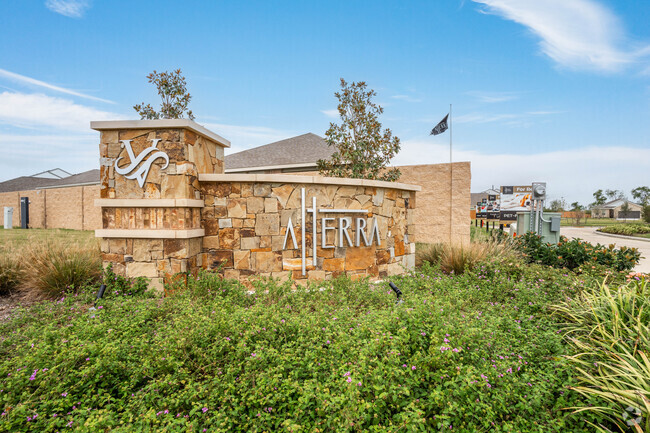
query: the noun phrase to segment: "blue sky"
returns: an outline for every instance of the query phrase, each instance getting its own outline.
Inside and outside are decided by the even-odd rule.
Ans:
[[[89,129],[90,120],[138,118],[131,106],[142,101],[157,104],[157,94],[145,77],[150,71],[182,68],[193,98],[190,106],[200,123],[231,140],[233,152],[308,132],[323,136],[335,111],[339,78],[365,82],[379,94],[376,99],[385,109],[382,120],[403,142],[396,164],[448,162],[448,133],[434,137],[427,135],[453,104],[454,161],[472,161],[472,191],[479,191],[493,185],[529,184],[533,181],[547,181],[550,196],[588,203],[594,190],[601,188],[629,189],[650,183],[650,25],[650,2],[638,0],[619,1],[589,0],[450,0],[398,2],[362,1],[293,2],[285,1],[143,1],[27,0],[0,4],[0,181],[56,167],[78,173],[98,166],[98,133]]]

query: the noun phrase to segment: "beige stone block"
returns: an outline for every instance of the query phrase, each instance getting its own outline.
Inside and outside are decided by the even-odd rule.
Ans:
[[[219,249],[219,237],[217,236],[206,236],[204,237],[203,238],[203,248],[208,249]]]
[[[404,268],[402,266],[401,262],[395,262],[397,263],[392,263],[387,265],[387,271],[388,275],[398,275],[403,273],[404,272]]]
[[[251,251],[247,250],[241,251],[234,251],[234,269],[249,269],[250,263]]]
[[[272,189],[272,193],[278,200],[282,208],[286,208],[286,205],[294,189],[293,185],[286,184]]]
[[[363,247],[347,248],[345,258],[345,270],[364,270],[374,265],[375,263],[375,246]]]
[[[248,218],[243,220],[243,227],[246,228],[253,228],[255,225],[255,219],[253,218]]]
[[[255,229],[256,235],[277,235],[280,233],[279,228],[280,219],[278,214],[258,214],[256,220]]]
[[[112,143],[118,143],[119,145],[118,131],[116,130],[105,130],[101,132],[100,138],[100,142],[103,143],[107,144]]]
[[[282,266],[283,270],[293,270],[300,271],[302,268],[302,258],[291,258],[285,257],[282,261]],[[305,258],[305,266],[306,270],[311,270],[315,269],[312,258]],[[284,251],[283,253],[288,255],[292,252],[288,251]]]
[[[283,270],[282,255],[276,252],[255,252],[255,267],[258,272],[278,272]]]
[[[279,235],[277,236],[272,236],[271,245],[271,246],[272,251],[278,251],[282,250],[283,245],[284,241],[284,237],[283,235]],[[292,240],[288,240],[289,245],[291,241]]]
[[[246,207],[246,199],[229,199],[227,206],[228,217],[235,218],[245,218],[247,214]]]
[[[231,218],[222,218],[218,220],[219,228],[232,228],[233,226],[233,222]]]
[[[264,201],[264,212],[267,213],[277,213],[278,211],[278,201],[276,198],[272,197],[273,198],[265,198]]]
[[[275,279],[278,279],[280,283],[282,283],[291,279],[291,271],[284,271],[280,272],[273,272],[271,273],[271,277]]]
[[[232,224],[233,228],[242,228],[243,226],[243,222],[246,220],[239,218],[235,218],[233,219],[232,220]]]
[[[382,206],[384,198],[384,192],[385,190],[381,188],[377,189],[376,190],[376,191],[372,198],[373,205],[376,206]]]
[[[253,186],[253,192],[254,196],[261,197],[266,197],[270,195],[272,191],[271,186],[270,184],[262,183],[255,183]]]
[[[321,270],[313,270],[308,272],[308,279],[311,280],[324,280],[326,277],[326,272]]]
[[[260,248],[260,239],[259,235],[254,237],[241,237],[240,242],[241,240],[241,244],[240,248],[243,250],[250,250]]]
[[[194,198],[190,190],[190,186],[188,183],[187,177],[183,175],[168,175],[163,177],[161,183],[161,198]]]
[[[142,277],[153,278],[158,277],[158,273],[156,263],[150,262],[131,262],[126,264],[126,276],[130,278],[133,277]]]
[[[126,240],[124,239],[110,239],[109,242],[109,252],[113,254],[126,254]]]
[[[247,212],[251,214],[255,214],[264,212],[265,208],[264,204],[265,200],[263,197],[248,197],[246,200]]]

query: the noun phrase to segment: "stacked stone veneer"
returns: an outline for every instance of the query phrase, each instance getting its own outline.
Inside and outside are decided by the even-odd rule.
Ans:
[[[140,121],[91,122],[91,127],[100,131],[101,197],[94,203],[101,208],[102,228],[95,232],[100,239],[104,265],[112,264],[114,272],[131,277],[142,276],[150,278],[156,287],[161,287],[166,277],[182,272],[197,272],[200,268],[222,272],[226,277],[244,279],[254,275],[305,280],[326,279],[347,273],[354,278],[395,275],[415,265],[415,194],[419,186],[375,181],[287,175],[223,175],[223,148],[229,146],[228,141],[188,120]],[[170,157],[168,166],[163,159],[154,161],[143,185],[118,173],[114,167],[123,168],[131,163],[125,143],[129,139],[135,159],[157,139],[157,150],[163,151]],[[341,240],[338,226],[340,217],[350,222],[348,232],[352,245]],[[365,221],[365,233],[373,243],[357,242],[358,217]],[[304,208],[309,209],[316,197],[317,217],[315,223],[311,211],[302,219],[302,188],[305,192]],[[325,249],[322,245],[322,217],[333,218],[329,221]],[[284,245],[290,219],[293,225],[296,243],[289,237]],[[312,252],[314,223],[318,241],[315,261]],[[379,239],[371,234],[375,220],[379,231]],[[321,212],[324,209],[339,209],[336,213]],[[303,252],[302,227],[305,231]]]
[[[100,199],[96,200],[96,205],[102,208],[102,229],[96,231],[96,235],[101,238],[101,249],[105,266],[111,264],[117,273],[131,277],[142,276],[150,278],[156,287],[162,287],[163,279],[168,275],[195,270],[201,266],[202,238],[204,231],[201,227],[202,192],[198,179],[198,173],[223,173],[223,148],[229,146],[229,142],[189,120],[177,119],[173,120],[91,122],[91,128],[101,131],[100,144]],[[169,159],[168,165],[162,158],[154,161],[143,185],[116,172],[115,163],[120,158],[118,167],[123,168],[131,162],[123,140],[130,140],[133,153],[136,157],[146,148],[152,146],[153,140],[158,140],[157,149],[166,153]]]
[[[286,175],[237,175],[200,176],[205,199],[202,222],[205,232],[202,263],[204,268],[221,270],[228,277],[238,278],[253,275],[300,279],[326,279],[344,274],[354,277],[378,277],[403,273],[405,268],[413,268],[415,260],[415,241],[413,221],[417,186],[372,181]],[[308,211],[303,223],[301,207],[303,187],[305,191],[305,208],[311,208],[315,196],[317,209],[364,209],[368,212],[317,213],[317,261],[313,262],[313,215]],[[380,234],[379,246],[376,240],[368,247],[360,238],[360,246],[356,246],[356,218],[364,218],[368,237],[376,218]],[[341,246],[338,225],[339,217],[350,218],[351,247],[345,238]],[[322,248],[322,217],[335,218],[326,224],[336,229],[327,231],[326,245],[334,248]],[[290,218],[294,227],[297,249],[289,235],[285,249],[282,249]],[[302,274],[302,227],[305,223],[305,246],[306,274]]]

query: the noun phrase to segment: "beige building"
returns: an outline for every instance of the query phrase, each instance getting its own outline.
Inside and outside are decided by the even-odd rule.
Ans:
[[[610,218],[624,220],[637,220],[641,219],[642,207],[641,205],[625,199],[616,199],[602,205],[596,206],[592,208],[591,213],[592,218]],[[623,209],[627,206],[627,209]]]

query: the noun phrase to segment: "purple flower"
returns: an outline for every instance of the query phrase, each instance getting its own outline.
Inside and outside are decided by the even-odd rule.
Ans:
[[[203,409],[202,407],[202,412],[205,413],[209,410],[207,409],[209,408],[205,407]]]
[[[416,366],[412,366],[412,370],[416,370]]]
[[[65,392],[61,394],[61,396],[66,397],[68,395],[67,392]]]
[[[351,383],[352,381],[351,377],[348,377],[347,380],[348,383]]]

